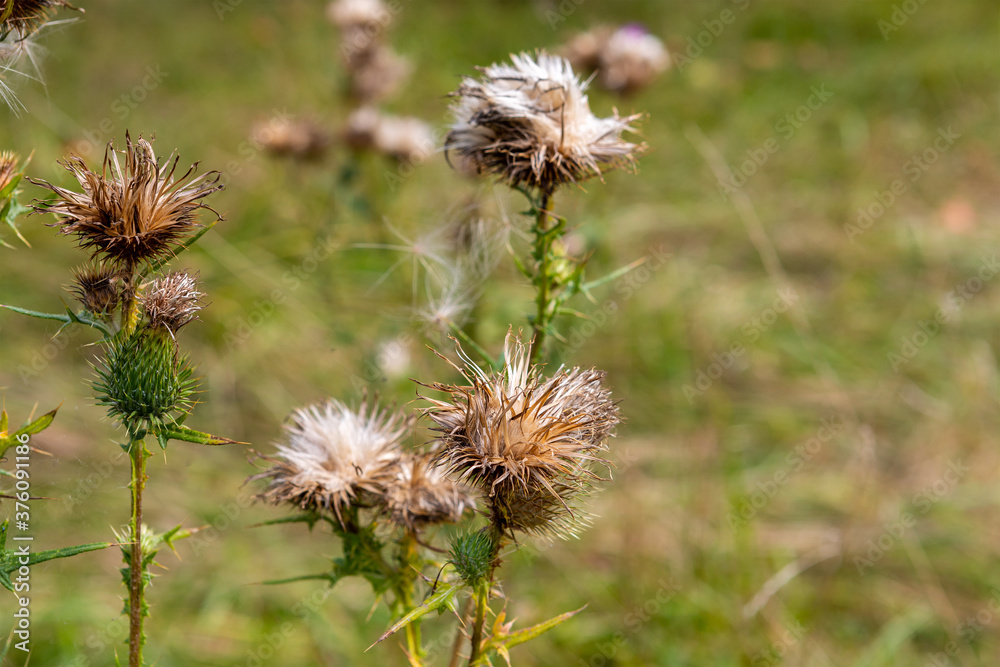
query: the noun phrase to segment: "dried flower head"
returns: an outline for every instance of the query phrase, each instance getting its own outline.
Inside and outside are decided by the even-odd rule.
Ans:
[[[0,152],[0,193],[21,173],[19,169],[19,156],[15,153],[11,151]]]
[[[172,155],[160,166],[149,142],[141,138],[135,144],[126,132],[125,170],[111,144],[107,148],[101,174],[91,171],[80,157],[72,156],[61,164],[74,175],[80,184],[83,192],[74,192],[40,180],[31,182],[54,191],[57,196],[55,203],[39,203],[34,205],[36,212],[48,212],[63,216],[59,223],[62,233],[76,235],[81,246],[128,269],[144,262],[150,262],[171,256],[174,247],[199,226],[196,215],[200,208],[216,212],[199,200],[225,187],[219,183],[220,174],[214,171],[195,177],[196,163],[182,176],[175,178],[179,156]]]
[[[252,140],[274,154],[290,156],[303,159],[315,159],[321,157],[330,145],[330,135],[316,124],[307,120],[296,120],[282,117],[255,124],[251,133]]]
[[[343,31],[356,30],[374,31],[389,24],[391,20],[391,15],[386,4],[381,0],[336,0],[327,6],[327,17],[335,25]]]
[[[372,104],[387,99],[395,93],[412,73],[413,65],[407,58],[399,55],[388,46],[377,45],[370,49],[355,55],[349,62],[351,78],[351,94],[359,104]]]
[[[429,125],[417,118],[390,115],[382,113],[373,107],[367,106],[354,110],[348,118],[344,136],[346,143],[356,149],[372,149],[403,162],[414,163],[423,162],[435,149],[434,135]]]
[[[474,508],[475,502],[468,488],[449,479],[442,469],[432,466],[432,454],[407,454],[397,464],[395,478],[387,482],[380,504],[387,517],[392,523],[410,530],[417,530],[427,525],[446,522],[458,522],[467,510]]]
[[[633,23],[616,28],[601,26],[575,36],[560,51],[578,71],[597,71],[597,81],[602,87],[624,94],[631,94],[651,84],[659,74],[668,69],[671,63],[669,53],[660,39],[649,33],[641,24]]]
[[[42,25],[46,23],[55,9],[61,7],[82,11],[63,0],[8,0],[0,6],[0,37],[4,37],[13,32],[17,39],[24,39],[39,29]]]
[[[525,53],[511,56],[512,65],[495,65],[482,69],[482,79],[466,78],[453,96],[458,99],[452,108],[455,118],[445,142],[445,150],[455,152],[459,159],[474,164],[478,173],[490,173],[511,186],[525,185],[550,191],[559,185],[601,175],[606,170],[619,167],[631,167],[644,146],[624,141],[621,136],[639,116],[619,117],[615,112],[611,117],[599,118],[590,111],[585,82],[579,79],[566,59],[540,52],[535,57]]]
[[[295,410],[291,417],[291,424],[286,427],[288,438],[287,444],[279,444],[271,469],[250,478],[271,480],[261,497],[274,504],[287,503],[318,512],[331,512],[342,522],[344,513],[350,506],[368,502],[396,477],[401,453],[400,444],[411,425],[410,420],[394,410],[380,408],[374,400],[370,406],[367,397],[356,412],[332,398],[325,403]]]
[[[648,32],[640,24],[628,24],[615,31],[609,38],[599,53],[598,79],[602,86],[613,91],[629,94],[646,87],[671,65],[670,57],[661,40]]]
[[[174,272],[151,282],[143,293],[138,296],[149,325],[155,328],[165,328],[173,335],[183,326],[197,318],[197,312],[204,307],[202,299],[204,293],[197,290],[197,283],[195,278],[185,272]]]
[[[502,533],[568,534],[578,517],[572,506],[599,476],[591,470],[592,464],[611,465],[599,455],[619,419],[618,409],[602,383],[605,374],[595,370],[561,369],[549,379],[541,377],[537,368],[530,366],[524,345],[509,333],[505,347],[505,368],[488,375],[459,350],[466,367],[459,368],[469,385],[429,385],[450,395],[448,400],[427,399],[433,404],[423,412],[435,422],[441,448],[436,459],[459,479],[477,485],[489,502],[492,523]]]
[[[117,269],[103,264],[95,267],[91,266],[78,269],[74,272],[74,283],[70,290],[88,312],[98,315],[112,314],[117,308],[126,287],[126,280]]]

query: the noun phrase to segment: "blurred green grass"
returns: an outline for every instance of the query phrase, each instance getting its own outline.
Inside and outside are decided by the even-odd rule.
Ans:
[[[445,127],[447,94],[464,74],[513,52],[556,44],[596,22],[642,21],[680,54],[727,8],[736,18],[693,61],[627,101],[593,90],[594,111],[647,112],[642,134],[651,147],[637,177],[619,173],[559,196],[557,204],[594,252],[591,275],[599,275],[663,247],[671,256],[645,280],[606,287],[588,313],[611,301],[617,310],[588,337],[581,322],[563,323],[583,338],[566,362],[605,368],[628,421],[615,444],[616,481],[594,500],[595,524],[578,542],[526,545],[502,570],[511,616],[526,624],[590,603],[583,615],[513,653],[521,665],[923,665],[956,641],[952,664],[989,666],[1000,652],[996,598],[998,427],[1000,291],[991,279],[896,373],[888,360],[996,250],[998,237],[997,4],[989,0],[924,4],[885,40],[878,27],[904,2],[776,2],[403,3],[390,40],[417,64],[416,75],[388,108]],[[351,246],[392,239],[383,222],[416,237],[455,217],[471,195],[516,220],[522,201],[453,174],[439,155],[421,165],[392,193],[384,180],[396,167],[373,157],[360,165],[360,184],[374,196],[370,216],[351,207],[337,181],[347,154],[337,151],[321,165],[294,165],[247,150],[252,123],[284,110],[338,129],[347,117],[337,39],[318,2],[243,1],[220,19],[212,2],[120,3],[93,0],[81,20],[48,36],[44,87],[26,84],[18,91],[30,113],[0,121],[0,147],[34,154],[30,175],[65,184],[68,176],[54,163],[72,143],[156,134],[156,150],[226,171],[229,187],[212,201],[227,219],[174,265],[199,270],[212,304],[183,335],[206,389],[191,424],[246,441],[266,452],[291,408],[329,395],[352,399],[364,384],[406,403],[415,397],[409,377],[440,380],[448,371],[424,346],[409,317],[408,267],[371,292],[370,287],[398,256]],[[151,464],[146,513],[154,526],[215,525],[159,561],[168,568],[152,586],[148,657],[156,665],[395,664],[394,645],[362,653],[387,624],[364,585],[342,584],[327,597],[316,584],[258,587],[261,580],[320,571],[337,548],[330,538],[293,527],[252,528],[282,511],[248,503],[254,489],[240,486],[253,469],[239,448],[200,449],[178,442]],[[116,433],[87,395],[93,337],[80,331],[48,360],[53,326],[0,313],[0,384],[12,419],[62,404],[55,426],[35,441],[54,455],[33,461],[34,492],[59,499],[33,505],[40,548],[104,539],[127,518],[127,465],[116,459]],[[41,565],[33,571],[33,665],[106,665],[124,635],[115,551]],[[33,248],[0,249],[0,302],[56,311],[81,253],[35,216],[20,223]],[[780,289],[693,139],[696,126],[734,169],[772,136],[781,146],[743,187],[797,297],[794,310],[764,321]],[[509,323],[522,323],[531,293],[504,264],[489,285],[477,327],[495,349]],[[850,240],[844,229],[898,178],[907,189],[865,233]],[[371,370],[380,344],[408,340],[410,366],[388,380]],[[961,137],[913,182],[904,169],[949,126]],[[788,138],[777,125],[807,100],[814,85],[834,94]],[[167,74],[123,119],[115,101],[141,83],[149,66]],[[684,392],[737,342],[747,350],[702,393]],[[839,420],[844,428],[803,457],[823,418]],[[752,617],[744,618],[746,604],[783,574],[787,579]],[[953,460],[971,468],[955,485],[944,484]],[[443,618],[426,633],[449,643],[451,624]],[[337,250],[309,272],[311,253],[330,244]],[[753,517],[733,530],[730,517],[750,505]],[[917,516],[913,527],[896,527],[903,511]],[[240,325],[266,313],[244,340]],[[266,315],[275,289],[284,299]],[[979,630],[962,624],[980,613]]]

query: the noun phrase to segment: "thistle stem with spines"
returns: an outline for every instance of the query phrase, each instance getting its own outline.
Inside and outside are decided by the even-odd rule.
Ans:
[[[130,525],[132,542],[129,569],[129,667],[142,667],[142,651],[144,642],[143,621],[146,611],[144,604],[144,557],[141,544],[142,510],[142,494],[145,482],[145,455],[144,438],[131,435],[128,447],[132,465],[131,470],[132,477],[131,512]]]
[[[534,364],[540,360],[548,329],[555,314],[552,302],[552,294],[555,280],[551,273],[551,256],[553,241],[561,235],[563,224],[557,217],[555,226],[549,226],[551,204],[553,192],[552,187],[540,190],[537,200],[532,199],[535,216],[535,223],[532,231],[534,235],[534,246],[532,255],[536,265],[533,281],[536,289],[536,312],[531,320],[533,335],[529,353],[529,363]]]
[[[480,581],[474,585],[475,617],[472,634],[470,639],[471,647],[469,661],[469,667],[473,667],[484,664],[486,654],[482,651],[483,631],[485,624],[490,592],[493,583],[495,571],[500,565],[499,554],[502,544],[503,535],[494,526],[489,533],[492,543],[488,574]]]

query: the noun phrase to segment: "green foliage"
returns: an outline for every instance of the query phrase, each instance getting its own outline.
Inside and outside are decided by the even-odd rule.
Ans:
[[[21,543],[20,548],[8,549],[6,544],[9,520],[5,519],[0,526],[0,584],[13,593],[14,587],[10,576],[22,567],[30,567],[34,565],[56,559],[66,558],[83,553],[102,549],[112,546],[112,543],[101,542],[39,551],[25,551],[26,543]]]

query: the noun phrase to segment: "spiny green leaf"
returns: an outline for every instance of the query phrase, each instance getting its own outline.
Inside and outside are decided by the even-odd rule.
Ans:
[[[248,444],[220,436],[213,435],[195,430],[175,423],[164,430],[158,430],[157,435],[162,447],[166,447],[166,440],[176,440],[190,442],[198,444],[207,445]]]
[[[518,631],[510,634],[504,635],[498,644],[509,648],[531,640],[574,616],[585,609],[588,605],[586,604],[576,610],[565,613],[533,626]]]
[[[369,650],[382,641],[410,623],[424,616],[433,611],[437,611],[443,607],[449,606],[453,597],[463,586],[463,582],[457,582],[443,586],[422,604],[409,612],[394,624],[374,643],[365,651]]]

